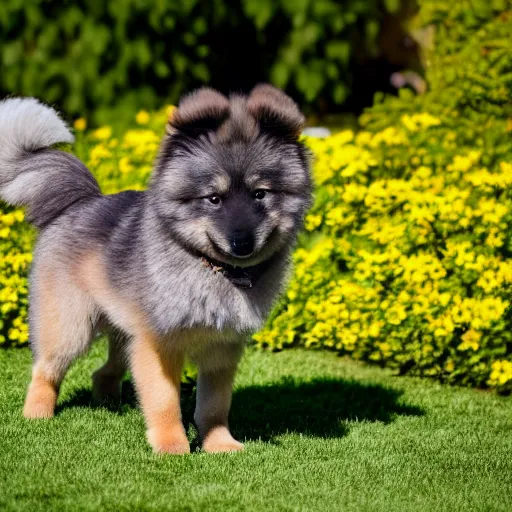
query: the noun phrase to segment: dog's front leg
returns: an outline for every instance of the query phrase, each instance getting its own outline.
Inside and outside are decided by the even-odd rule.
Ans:
[[[209,453],[238,451],[243,449],[243,444],[235,440],[229,431],[228,418],[232,397],[232,388],[237,366],[243,350],[243,345],[233,345],[216,346],[196,359],[199,369],[196,407],[194,418],[201,437],[203,450]]]
[[[135,337],[130,356],[131,368],[140,402],[147,426],[147,438],[154,451],[161,453],[181,454],[190,453],[190,446],[181,420],[180,397],[180,388],[181,374],[184,357],[182,351],[165,349],[156,337],[148,333]]]

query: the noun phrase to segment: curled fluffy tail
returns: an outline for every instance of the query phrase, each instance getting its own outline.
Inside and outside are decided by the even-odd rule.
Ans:
[[[47,149],[58,142],[72,143],[74,139],[73,135],[54,109],[39,102],[33,98],[12,98],[0,102],[0,198],[8,203],[27,207],[28,219],[38,227],[42,228],[54,220],[70,206],[76,202],[101,195],[98,184],[90,172],[76,157],[62,151]]]

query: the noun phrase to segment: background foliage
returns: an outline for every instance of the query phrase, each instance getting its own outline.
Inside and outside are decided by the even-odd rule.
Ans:
[[[225,0],[118,0],[111,2],[96,0],[3,0],[0,4],[0,96],[7,94],[31,95],[57,105],[69,115],[92,115],[102,123],[114,115],[128,118],[136,108],[154,109],[166,102],[176,102],[180,94],[202,84],[208,84],[223,91],[246,89],[261,81],[270,81],[292,93],[303,105],[342,104],[350,93],[354,64],[360,70],[362,62],[381,53],[378,37],[383,24],[389,25],[390,14],[400,15],[400,8],[410,11],[411,0],[239,0],[232,2]],[[398,23],[386,30],[392,45],[398,46],[404,33]],[[362,78],[363,86],[374,92],[376,76]],[[400,52],[392,49],[395,61]]]
[[[400,373],[415,373],[457,383],[495,387],[504,392],[512,390],[512,314],[511,301],[512,267],[512,102],[512,0],[465,0],[449,5],[439,0],[421,1],[420,22],[433,28],[434,43],[426,56],[428,91],[419,97],[404,89],[398,98],[382,97],[360,118],[361,132],[343,131],[329,138],[306,140],[315,154],[316,203],[306,219],[306,231],[294,256],[295,270],[286,295],[276,308],[265,329],[254,337],[259,345],[276,349],[299,345],[328,348],[350,356],[399,369]],[[141,110],[136,117],[137,128],[118,135],[108,126],[84,133],[85,119],[74,122],[79,136],[74,152],[92,168],[106,194],[129,188],[143,188],[149,176],[165,121],[173,106],[153,114]],[[27,296],[26,275],[33,233],[22,221],[22,211],[0,208],[1,279],[0,284],[0,344],[25,344],[28,336],[25,324]]]

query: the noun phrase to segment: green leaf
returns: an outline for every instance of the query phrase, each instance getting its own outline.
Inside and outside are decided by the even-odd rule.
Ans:
[[[350,58],[350,52],[351,46],[349,42],[345,41],[333,40],[335,41],[329,41],[326,46],[326,54],[328,58],[337,60],[343,64],[347,65]]]
[[[167,64],[163,61],[157,61],[155,64],[155,71],[156,75],[162,78],[167,78],[170,74],[170,70]]]
[[[276,2],[272,0],[243,0],[242,5],[245,13],[248,17],[252,18],[257,28],[261,30],[266,26],[275,12],[276,8]]]
[[[296,84],[298,88],[305,96],[308,101],[312,101],[319,93],[325,84],[325,75],[315,62],[310,62],[299,67],[296,73]]]
[[[285,61],[279,60],[274,65],[271,70],[271,82],[276,86],[281,88],[285,88],[290,78],[290,67],[286,65]]]
[[[400,0],[384,0],[384,4],[387,11],[391,13],[396,13],[400,8]]]

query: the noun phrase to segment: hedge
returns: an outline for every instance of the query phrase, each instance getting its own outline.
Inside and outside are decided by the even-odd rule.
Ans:
[[[417,97],[405,91],[399,98],[385,98],[362,116],[360,132],[346,130],[325,139],[307,139],[315,157],[316,199],[294,257],[294,272],[284,298],[278,303],[266,327],[254,337],[258,345],[277,350],[292,346],[329,349],[359,359],[395,368],[400,372],[433,377],[447,382],[495,388],[502,392],[512,391],[512,318],[511,295],[512,273],[512,103],[511,0],[493,3],[464,0],[447,8],[443,1],[423,0],[421,15],[424,23],[436,25],[435,45],[428,56],[428,93]],[[106,193],[145,186],[168,112],[163,110],[153,115],[141,110],[137,116],[138,127],[117,137],[109,126],[83,133],[85,119],[75,121],[79,137],[74,151],[92,168]],[[21,220],[23,213],[3,208],[0,229],[0,251],[4,254],[0,287],[0,306],[3,322],[0,332],[0,344],[26,344],[26,268],[29,263],[32,233]]]
[[[398,13],[402,4],[409,5],[412,0],[244,0],[232,2],[225,0],[172,0],[157,2],[138,0],[87,0],[83,2],[48,0],[3,0],[0,4],[0,97],[7,94],[30,95],[58,105],[60,110],[74,116],[94,113],[94,120],[105,122],[115,108],[116,116],[124,117],[141,108],[154,109],[167,102],[175,102],[182,93],[202,84],[208,84],[222,90],[251,88],[255,82],[270,81],[292,92],[304,104],[318,104],[319,99],[329,103],[342,103],[350,93],[354,59],[378,54],[377,40],[381,25],[387,16]]]

